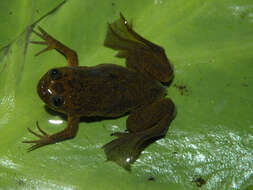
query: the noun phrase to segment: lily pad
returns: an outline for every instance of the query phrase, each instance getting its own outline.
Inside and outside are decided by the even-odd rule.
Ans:
[[[209,0],[205,1],[197,0],[163,0],[121,1],[117,0],[95,1],[72,1],[54,0],[24,1],[11,0],[1,2],[0,33],[0,140],[0,189],[7,189],[138,189],[196,189],[200,187],[204,189],[250,189],[253,184],[252,168],[253,156],[253,121],[252,117],[253,71],[253,5],[251,0]],[[53,50],[37,57],[33,55],[42,48],[29,43],[29,40],[39,40],[31,31],[31,25],[39,25],[68,46],[77,51],[80,65],[91,66],[101,63],[112,63],[124,65],[124,60],[114,57],[115,51],[104,47],[103,43],[106,33],[107,23],[118,19],[121,11],[127,19],[132,21],[134,29],[145,38],[163,47],[175,70],[175,79],[168,89],[168,95],[177,105],[177,116],[170,126],[167,136],[148,147],[134,164],[131,174],[112,162],[106,162],[105,155],[101,147],[113,139],[109,134],[116,131],[124,131],[126,117],[110,120],[91,122],[84,121],[80,125],[77,137],[72,140],[49,146],[27,153],[28,146],[21,141],[34,138],[27,132],[26,127],[35,129],[37,119],[43,129],[51,133],[63,129],[66,125],[66,119],[55,113],[48,112],[36,92],[37,83],[42,75],[51,68],[67,65],[66,59]]]

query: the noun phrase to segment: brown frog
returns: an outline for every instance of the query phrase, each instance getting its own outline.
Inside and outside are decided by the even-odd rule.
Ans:
[[[37,91],[41,99],[52,109],[58,112],[65,113],[68,117],[68,124],[65,129],[57,133],[51,135],[42,130],[37,123],[37,127],[40,133],[36,133],[28,128],[29,132],[38,137],[38,140],[28,141],[22,142],[35,144],[27,150],[31,151],[40,147],[69,139],[74,138],[78,130],[78,124],[81,117],[99,116],[104,117],[118,117],[130,113],[126,123],[127,132],[119,132],[112,134],[118,138],[103,146],[107,159],[114,161],[125,169],[130,170],[130,165],[137,159],[141,152],[148,145],[158,139],[164,137],[175,114],[175,107],[171,99],[165,97],[166,93],[165,88],[160,82],[170,82],[173,77],[173,69],[167,58],[163,48],[145,39],[136,33],[121,14],[120,19],[109,25],[104,45],[119,51],[117,56],[126,59],[126,67],[119,66],[111,64],[102,64],[92,67],[82,66],[78,66],[78,58],[76,52],[55,39],[39,27],[40,32],[33,32],[45,41],[40,42],[38,41],[32,41],[31,43],[48,45],[45,49],[36,54],[37,55],[49,50],[54,49],[63,54],[68,61],[68,66],[64,67],[54,68],[48,71],[40,80],[37,87]]]

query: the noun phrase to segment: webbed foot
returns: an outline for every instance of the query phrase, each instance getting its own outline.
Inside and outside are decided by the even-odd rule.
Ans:
[[[131,24],[130,25],[121,13],[120,18],[111,24],[108,24],[108,28],[105,40],[104,41],[104,46],[117,50],[118,52],[115,56],[126,59],[126,65],[127,67],[142,73],[147,74],[153,78],[159,81],[164,82],[169,82],[173,77],[173,68],[168,59],[165,53],[165,51],[161,46],[157,45],[146,39],[134,31]]]
[[[106,144],[102,147],[104,150],[108,161],[113,161],[125,169],[129,171],[131,170],[131,164],[134,163],[139,156],[143,149],[149,144],[145,143],[145,134],[141,133],[114,133],[113,135],[118,137],[118,138]]]

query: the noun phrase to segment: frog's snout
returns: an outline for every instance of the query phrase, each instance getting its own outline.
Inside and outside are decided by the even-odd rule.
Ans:
[[[40,80],[37,86],[37,91],[40,96],[42,95],[43,96],[46,94],[45,89],[45,84],[44,80]]]
[[[37,92],[40,97],[43,101],[47,101],[48,95],[49,97],[51,93],[52,95],[52,91],[50,94],[50,89],[48,87],[47,79],[46,81],[44,77],[43,78],[42,77],[38,83],[37,88]]]

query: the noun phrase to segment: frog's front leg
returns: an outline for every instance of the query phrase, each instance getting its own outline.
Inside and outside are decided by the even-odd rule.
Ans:
[[[138,157],[145,148],[147,146],[157,140],[165,136],[169,127],[170,123],[173,119],[175,115],[175,107],[173,102],[169,98],[164,98],[150,105],[142,107],[130,114],[127,120],[127,128],[130,133],[115,133],[114,135],[118,137],[118,138],[103,146],[107,159],[115,162],[125,169],[130,170],[131,163],[132,165]]]
[[[74,138],[76,134],[78,129],[79,117],[75,117],[69,116],[68,119],[68,124],[66,128],[62,131],[59,132],[52,135],[50,135],[44,131],[39,127],[38,122],[36,123],[37,127],[41,134],[36,133],[30,129],[28,127],[28,131],[39,138],[38,140],[27,141],[23,141],[23,143],[34,143],[34,145],[29,148],[28,151],[31,151],[43,146],[51,144],[69,139]]]
[[[34,33],[42,39],[46,41],[31,41],[31,43],[38,44],[46,45],[49,47],[47,47],[36,54],[35,55],[37,56],[49,50],[54,49],[55,49],[66,57],[68,61],[68,65],[71,66],[78,66],[78,58],[77,53],[73,50],[69,48],[60,42],[58,41],[50,35],[44,30],[40,27],[38,27],[40,33],[33,30]]]

